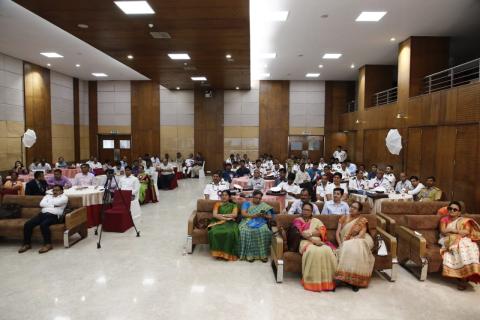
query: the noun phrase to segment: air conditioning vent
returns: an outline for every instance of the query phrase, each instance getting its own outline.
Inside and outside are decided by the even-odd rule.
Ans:
[[[167,32],[150,32],[150,35],[155,39],[171,39],[171,37],[169,33]]]

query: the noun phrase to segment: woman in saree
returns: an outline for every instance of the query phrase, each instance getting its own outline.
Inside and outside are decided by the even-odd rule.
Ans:
[[[353,291],[358,291],[359,287],[367,287],[370,281],[375,261],[372,251],[374,244],[372,237],[367,233],[368,229],[368,220],[360,215],[364,205],[356,201],[351,204],[348,215],[343,216],[339,219],[338,226],[336,233],[336,237],[339,247],[337,251],[338,263],[336,274],[336,279],[352,286]]]
[[[440,252],[443,259],[443,266],[442,275],[446,277],[455,278],[459,281],[457,288],[460,290],[465,290],[469,281],[476,283],[480,283],[479,243],[480,239],[480,225],[471,218],[462,217],[461,204],[456,201],[452,201],[447,208],[448,215],[440,219],[440,235],[439,244],[442,246]]]
[[[208,226],[208,238],[211,255],[218,259],[223,259],[229,261],[234,261],[238,259],[238,254],[239,232],[236,220],[238,213],[237,204],[231,201],[231,194],[229,190],[223,190],[221,194],[221,201],[216,203],[213,209],[213,217]]]
[[[143,204],[147,202],[157,202],[156,194],[154,188],[151,178],[149,174],[145,172],[143,165],[139,165],[139,172],[137,177],[139,180],[140,184],[139,195],[138,193],[140,205],[141,204]]]
[[[337,260],[334,253],[334,247],[327,239],[327,230],[323,223],[318,219],[313,217],[313,205],[310,203],[304,203],[302,206],[302,212],[301,217],[294,219],[292,224],[300,231],[302,238],[299,247],[299,251],[302,256],[302,284],[306,290],[318,292],[325,291],[334,291],[336,286],[334,279],[337,266]]]
[[[18,180],[18,174],[16,171],[12,171],[14,172],[11,172],[10,177],[4,184],[2,188],[8,190],[16,191],[18,195],[22,195],[24,193],[24,189],[23,184],[22,182]]]
[[[268,258],[270,254],[270,249],[272,234],[268,226],[267,221],[272,218],[273,208],[269,205],[261,201],[263,196],[262,192],[256,189],[253,193],[252,202],[245,201],[242,206],[241,211],[243,219],[239,225],[240,237],[240,259],[252,262],[256,260],[260,260],[265,263],[268,262]]]

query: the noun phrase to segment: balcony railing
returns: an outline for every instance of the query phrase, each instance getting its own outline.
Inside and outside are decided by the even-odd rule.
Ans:
[[[379,92],[378,92],[373,95],[373,105],[376,106],[392,103],[397,101],[397,87],[395,87]]]
[[[353,112],[357,111],[356,101],[354,100],[347,102],[347,112]]]
[[[480,58],[473,60],[439,72],[424,77],[424,93],[429,93],[454,87],[471,83],[479,80],[480,66]]]

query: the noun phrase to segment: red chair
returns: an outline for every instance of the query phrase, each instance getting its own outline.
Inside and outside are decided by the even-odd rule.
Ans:
[[[130,208],[132,192],[131,190],[116,190],[114,193],[112,208],[105,210],[104,215],[102,226],[104,231],[114,232],[118,232],[122,233],[124,232],[133,226],[132,220],[130,212]]]
[[[0,194],[0,203],[2,202],[4,195],[19,195],[18,190],[10,189],[1,189]]]
[[[172,190],[178,187],[177,178],[175,174],[170,183],[170,188],[168,189]]]
[[[93,169],[93,174],[96,176],[100,175],[104,175],[105,174],[105,170],[104,172],[103,168],[95,168],[97,169]]]

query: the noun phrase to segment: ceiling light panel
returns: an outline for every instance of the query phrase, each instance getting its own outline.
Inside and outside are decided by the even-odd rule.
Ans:
[[[128,15],[145,14],[153,14],[155,13],[147,1],[114,1],[114,2],[124,13]]]
[[[186,53],[171,53],[167,55],[173,60],[190,60],[190,56]]]
[[[305,77],[310,78],[318,78],[320,75],[320,73],[307,73],[305,76]]]
[[[340,53],[326,53],[323,55],[323,59],[338,59],[343,55]]]
[[[191,80],[196,81],[205,81],[208,79],[204,76],[193,76],[192,78],[191,76]]]
[[[360,22],[377,22],[381,20],[386,14],[388,12],[384,11],[364,11],[360,13],[360,14],[356,19],[355,21]]]
[[[93,76],[98,77],[108,77],[108,75],[104,73],[92,73]]]
[[[63,56],[55,52],[41,52],[40,54],[46,57],[51,58],[63,58]]]

